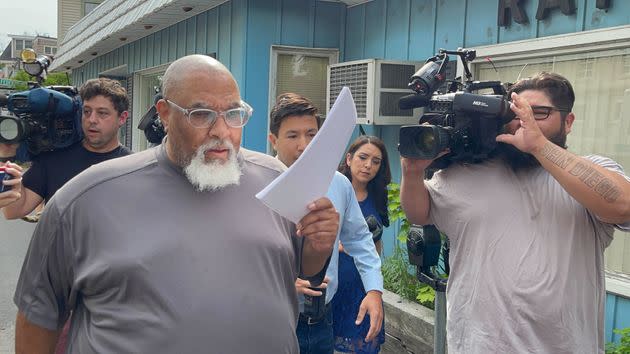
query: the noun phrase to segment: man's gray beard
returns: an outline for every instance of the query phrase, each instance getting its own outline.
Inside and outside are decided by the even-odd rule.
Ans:
[[[513,171],[529,170],[540,166],[540,162],[532,155],[521,151],[513,145],[505,143],[498,143],[496,151],[496,154],[511,167]],[[563,119],[559,132],[553,136],[548,138],[548,140],[560,147],[567,149],[566,142],[565,124]]]
[[[206,191],[214,191],[230,185],[238,185],[242,174],[241,167],[238,162],[234,147],[229,141],[212,140],[210,143],[200,146],[190,161],[184,168],[184,172],[187,178],[196,189],[201,192]],[[216,160],[208,162],[205,161],[205,151],[217,147],[229,148],[228,159],[225,161]]]

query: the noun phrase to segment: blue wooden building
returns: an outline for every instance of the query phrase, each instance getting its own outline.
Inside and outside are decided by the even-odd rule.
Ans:
[[[255,114],[244,130],[243,145],[251,149],[268,152],[267,140],[269,107],[278,93],[295,91],[311,97],[324,112],[329,98],[327,68],[331,65],[371,59],[380,59],[417,67],[440,49],[474,48],[478,55],[471,68],[476,79],[510,82],[542,70],[556,71],[568,77],[574,85],[577,97],[574,111],[577,118],[567,144],[576,153],[596,153],[608,156],[630,169],[630,1],[574,0],[558,1],[557,8],[543,0],[514,1],[490,0],[362,0],[333,1],[307,0],[106,0],[71,28],[61,42],[59,54],[53,64],[56,70],[70,70],[75,84],[100,76],[115,77],[125,82],[132,97],[132,118],[123,134],[123,140],[136,151],[147,147],[145,137],[136,127],[139,119],[149,107],[165,68],[178,57],[194,53],[214,56],[230,68],[239,83],[243,98],[255,108]],[[611,329],[630,327],[630,236],[619,232],[606,253],[607,278],[606,341],[617,339]],[[400,171],[396,147],[401,120],[366,119],[363,126],[369,134],[378,135],[387,142],[395,181],[399,181]],[[395,241],[396,224],[384,236],[385,255],[390,254]],[[366,93],[365,100],[374,100],[373,93]]]

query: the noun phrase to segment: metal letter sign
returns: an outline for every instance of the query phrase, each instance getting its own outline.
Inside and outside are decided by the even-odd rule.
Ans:
[[[560,8],[561,12],[566,15],[570,15],[574,14],[576,9],[575,5],[574,0],[539,0],[538,8],[537,10],[536,19],[540,20],[544,20],[547,16],[550,10],[557,8]]]
[[[510,25],[512,17],[516,23],[523,24],[528,24],[528,17],[522,6],[523,0],[499,0],[498,5],[498,26],[506,27]],[[576,12],[575,0],[539,0],[536,17],[537,20],[543,20],[547,18],[550,11],[559,8],[564,15],[572,15]],[[596,8],[602,10],[606,10],[610,8],[611,0],[596,0]]]
[[[509,26],[511,17],[513,17],[515,22],[520,24],[524,24],[528,23],[528,19],[525,12],[521,6],[522,0],[499,0],[498,21],[498,26]]]

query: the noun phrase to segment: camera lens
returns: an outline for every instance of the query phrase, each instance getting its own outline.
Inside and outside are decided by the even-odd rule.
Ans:
[[[433,130],[422,130],[418,136],[418,142],[417,140],[418,148],[419,150],[425,152],[429,152],[434,150],[436,141],[436,138]]]

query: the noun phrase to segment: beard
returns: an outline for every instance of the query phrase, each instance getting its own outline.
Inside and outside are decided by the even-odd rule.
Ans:
[[[195,188],[199,192],[218,190],[230,185],[238,185],[242,171],[237,159],[234,147],[230,141],[214,139],[210,143],[202,145],[197,149],[195,154],[185,166],[184,171],[187,178]],[[206,151],[216,147],[221,147],[229,149],[227,161],[214,160],[207,162],[205,156]]]
[[[529,170],[535,168],[540,167],[540,163],[533,155],[521,151],[513,145],[505,143],[498,143],[497,146],[496,153],[505,163],[509,165],[514,172],[525,170]],[[565,122],[563,118],[559,131],[551,137],[547,139],[561,148],[567,149],[566,142],[567,135],[565,132]],[[505,129],[503,133],[509,133]]]

